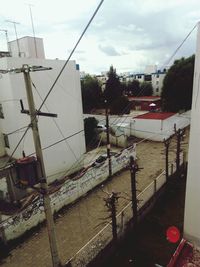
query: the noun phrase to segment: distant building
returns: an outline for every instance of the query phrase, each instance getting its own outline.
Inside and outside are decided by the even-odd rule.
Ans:
[[[139,96],[137,97],[128,97],[129,101],[131,104],[131,109],[134,110],[152,111],[153,110],[160,110],[161,106],[161,99],[160,97],[150,96]],[[153,104],[155,105],[152,105]]]
[[[160,96],[162,92],[163,82],[166,75],[166,71],[158,71],[156,72],[151,74],[152,79],[153,95],[156,96]]]

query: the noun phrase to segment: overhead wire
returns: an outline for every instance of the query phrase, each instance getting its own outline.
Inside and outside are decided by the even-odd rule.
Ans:
[[[64,70],[68,63],[75,51],[77,47],[87,30],[97,13],[104,1],[105,0],[101,0],[99,4],[95,10],[93,14],[83,31],[75,45],[70,54],[65,63],[61,69],[55,80],[52,85],[44,99],[39,108],[38,111],[40,111],[50,94],[54,88],[57,82]],[[28,130],[26,130],[23,135],[14,149],[14,150],[11,155],[13,156],[15,152],[19,146],[26,134]],[[35,118],[36,120],[37,115],[33,118],[32,122]],[[28,127],[29,130],[30,124],[26,127]],[[4,169],[7,165],[5,163]]]
[[[168,60],[162,65],[161,69],[162,69],[166,66],[168,66],[168,65],[171,61],[182,46],[189,37],[196,27],[197,27],[198,23],[197,22],[194,26],[186,36],[180,44],[175,50]]]

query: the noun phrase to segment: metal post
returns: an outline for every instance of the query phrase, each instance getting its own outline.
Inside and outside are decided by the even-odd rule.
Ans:
[[[40,181],[41,191],[43,192],[44,208],[46,217],[48,233],[50,246],[53,265],[53,267],[56,267],[60,266],[60,261],[59,259],[55,233],[53,215],[51,210],[50,199],[49,195],[48,194],[48,186],[46,176],[42,150],[41,145],[39,132],[38,127],[38,123],[36,115],[36,111],[33,96],[31,84],[31,80],[29,71],[30,71],[28,66],[24,64],[22,69],[23,71],[26,88],[27,97],[28,101],[30,116],[33,135],[34,142],[36,153],[37,159],[39,163],[41,169],[41,173],[42,177]]]
[[[113,240],[116,244],[117,240],[117,229],[116,214],[116,208],[115,204],[116,200],[116,194],[113,192],[110,197],[111,212],[112,224],[112,228]]]
[[[28,4],[30,13],[31,20],[32,28],[33,33],[34,41],[35,50],[36,58],[38,57],[37,49],[37,45],[36,41],[35,32],[33,20],[33,18],[31,6],[34,6],[30,4]]]
[[[133,156],[131,156],[130,159],[130,164],[131,180],[131,185],[132,199],[132,203],[133,219],[133,223],[134,221],[136,226],[137,225],[138,219],[138,212],[137,205],[136,184],[136,173],[138,169],[138,167],[135,162]]]
[[[106,112],[106,128],[107,144],[107,156],[108,160],[109,172],[109,177],[113,176],[112,175],[112,167],[111,163],[110,148],[111,146],[110,145],[109,130],[109,122],[108,109],[108,105],[107,100],[105,100]]]
[[[170,141],[169,139],[167,140],[164,139],[165,151],[165,166],[166,178],[166,182],[168,182],[169,174],[169,170],[168,166],[169,160],[169,149]]]
[[[14,27],[16,38],[18,50],[18,56],[21,57],[21,55],[19,43],[18,36],[17,35],[16,24],[20,24],[18,22],[7,20],[7,22],[9,22],[13,24],[14,26]]]

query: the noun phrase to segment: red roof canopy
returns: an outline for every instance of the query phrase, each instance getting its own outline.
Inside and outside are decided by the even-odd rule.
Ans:
[[[141,119],[145,119],[160,120],[164,120],[176,114],[177,113],[163,112],[151,112],[147,113],[140,115],[134,118]]]

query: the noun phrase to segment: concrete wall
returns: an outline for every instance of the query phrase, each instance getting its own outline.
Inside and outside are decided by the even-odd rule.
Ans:
[[[20,38],[18,39],[18,44],[17,41],[16,40],[9,42],[9,46],[10,48],[12,57],[19,57],[19,52],[20,49],[20,55],[21,57],[32,58],[37,58],[44,59],[45,57],[43,42],[43,39],[41,38],[35,38],[28,36],[26,37]],[[19,43],[19,49],[18,51],[18,45]],[[35,45],[36,43],[36,47]]]
[[[190,111],[189,111],[182,114],[176,114],[164,120],[158,120],[142,119],[136,118],[132,119],[130,126],[131,126],[131,135],[140,138],[146,138],[150,140],[159,141],[163,141],[163,140],[168,138],[172,135],[174,134],[174,124],[176,124],[176,129],[187,127],[190,123]]]
[[[197,46],[196,50],[195,63],[193,90],[192,113],[191,114],[191,125],[189,146],[188,163],[188,169],[186,191],[185,209],[184,228],[184,236],[191,241],[200,247],[200,214],[199,210],[200,196],[200,179],[199,175],[200,171],[200,166],[199,162],[200,156],[200,126],[199,122],[200,112],[200,96],[199,92],[200,88],[199,89],[200,69],[200,25],[198,22]]]
[[[166,73],[156,73],[152,74],[152,79],[153,95],[156,96],[160,96],[162,92],[163,82],[166,75]]]
[[[50,148],[44,150],[44,159],[48,177],[48,183],[61,176],[82,156],[85,151],[85,144],[83,120],[79,71],[77,71],[75,61],[70,61],[44,105],[41,111],[55,113],[59,115],[55,119],[39,116],[39,128],[41,136],[41,142],[43,148],[47,147],[56,142],[77,132],[81,131],[80,133]],[[4,119],[0,119],[1,128],[2,132],[7,134],[27,125],[30,123],[30,117],[20,112],[21,109],[19,99],[23,99],[25,109],[28,109],[25,87],[24,83],[23,74],[12,74],[4,74],[0,80],[0,101],[3,107]],[[33,92],[37,109],[49,90],[63,65],[65,61],[21,58],[0,58],[0,68],[3,69],[20,67],[24,64],[37,65],[47,67],[52,67],[53,69],[48,71],[31,72],[31,78],[36,88],[33,87]],[[29,131],[14,154],[15,159],[22,157],[22,152],[24,149],[26,156],[34,152],[34,147],[31,129]],[[7,155],[10,155],[23,134],[24,130],[8,135],[10,148],[6,148]]]
[[[51,201],[51,205],[53,212],[57,211],[66,205],[74,201],[85,194],[93,188],[99,184],[106,180],[109,175],[108,170],[108,163],[106,160],[103,165],[99,167],[90,167],[87,171],[72,179],[67,179],[62,186],[54,193],[50,195]],[[37,225],[45,219],[44,209],[43,204],[43,200],[41,196],[36,197],[27,208],[21,212],[11,217],[3,215],[1,216],[3,221],[0,225],[0,227],[4,233],[7,240],[10,240],[18,237],[24,233],[28,230]],[[123,150],[120,155],[111,157],[112,167],[113,174],[119,171],[127,166],[129,162],[130,156],[136,157],[136,151],[135,146],[133,146]]]

